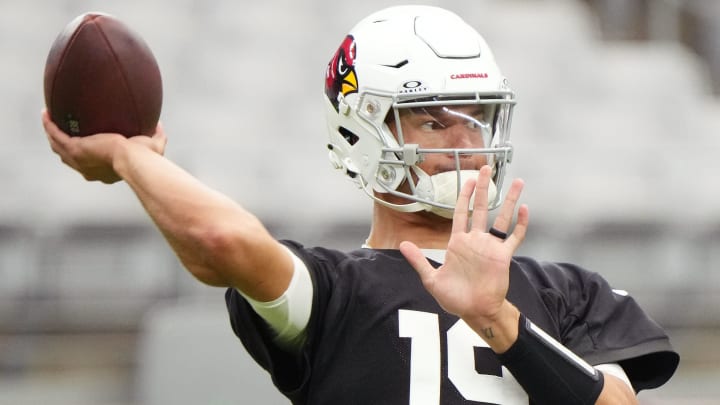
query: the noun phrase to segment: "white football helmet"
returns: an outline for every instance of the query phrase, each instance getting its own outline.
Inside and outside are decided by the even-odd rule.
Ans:
[[[477,176],[479,165],[468,165],[468,161],[480,158],[494,169],[488,196],[490,209],[500,205],[500,192],[504,176],[513,154],[509,134],[515,98],[484,39],[457,15],[444,9],[428,6],[395,6],[375,13],[360,21],[348,34],[327,67],[325,89],[326,113],[329,132],[329,156],[334,167],[344,172],[369,196],[379,203],[404,212],[429,211],[445,217],[451,217],[460,187],[468,178]],[[477,134],[478,141],[454,145],[411,141],[410,129],[404,117],[419,117],[418,128],[445,136],[434,130],[448,128],[458,123]],[[428,172],[417,166],[433,157],[450,161],[442,171]],[[379,196],[386,193],[400,198],[401,203],[387,201]]]

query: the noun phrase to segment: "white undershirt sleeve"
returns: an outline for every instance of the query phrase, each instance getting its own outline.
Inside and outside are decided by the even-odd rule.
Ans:
[[[298,353],[306,339],[306,330],[312,309],[313,287],[309,272],[303,261],[298,258],[291,250],[285,247],[286,251],[291,255],[294,266],[293,274],[287,289],[280,297],[268,302],[257,301],[245,295],[242,291],[238,291],[248,302],[259,316],[264,319],[276,334],[275,343],[287,350]]]
[[[596,369],[606,374],[612,375],[618,378],[628,385],[630,389],[634,391],[634,389],[627,375],[622,367],[617,363],[607,363],[601,364],[595,366]]]

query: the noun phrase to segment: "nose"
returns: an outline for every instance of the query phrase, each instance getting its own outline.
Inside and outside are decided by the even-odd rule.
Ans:
[[[464,123],[458,123],[447,128],[446,139],[446,148],[453,149],[469,149],[484,148],[485,144],[482,132],[479,128],[473,128]],[[481,166],[487,164],[487,155],[480,153],[461,153],[457,155],[460,166],[465,169],[476,169]],[[455,156],[453,153],[450,157],[455,161]]]
[[[484,143],[482,134],[479,128],[477,129],[470,128],[466,123],[457,123],[447,128],[446,138],[447,148],[480,148],[484,147]]]

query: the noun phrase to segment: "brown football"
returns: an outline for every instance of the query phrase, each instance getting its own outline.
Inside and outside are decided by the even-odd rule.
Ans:
[[[65,132],[72,136],[84,136],[104,132],[118,133],[128,136],[154,134],[160,115],[162,103],[162,83],[160,71],[155,57],[144,39],[112,15],[101,13],[85,13],[72,20],[54,41],[47,58],[44,75],[44,93],[46,106],[52,120]]]

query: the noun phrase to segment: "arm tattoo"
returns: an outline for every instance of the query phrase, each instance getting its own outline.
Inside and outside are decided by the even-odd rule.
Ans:
[[[483,328],[482,331],[483,334],[486,338],[491,339],[495,337],[495,336],[491,327],[487,327],[489,328]]]

